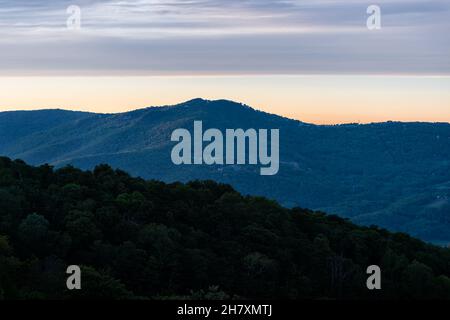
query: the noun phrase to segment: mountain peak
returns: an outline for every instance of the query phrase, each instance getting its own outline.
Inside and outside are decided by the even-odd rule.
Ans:
[[[204,104],[210,102],[210,100],[208,100],[201,98],[196,98],[189,100],[183,103],[180,104]]]
[[[200,98],[194,98],[196,99],[189,100],[183,103],[179,104],[175,106],[201,107],[215,107],[213,108],[222,107],[229,108],[231,107],[250,110],[254,110],[254,109],[247,105],[239,102],[231,101],[233,100],[221,99],[211,100]]]

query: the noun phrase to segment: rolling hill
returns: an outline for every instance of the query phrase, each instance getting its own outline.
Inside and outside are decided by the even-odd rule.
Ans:
[[[259,195],[274,199],[286,206],[308,208],[346,217],[359,224],[376,225],[397,231],[402,231],[429,241],[450,243],[450,123],[406,123],[392,122],[361,125],[356,124],[321,126],[309,124],[258,111],[244,105],[225,100],[211,101],[196,99],[175,106],[155,107],[118,114],[100,114],[55,110],[0,112],[0,155],[22,159],[33,165],[48,163],[60,167],[68,164],[84,169],[91,169],[101,162],[125,170],[135,176],[168,182],[210,179],[231,185],[244,194]],[[280,129],[280,172],[274,176],[259,176],[259,167],[230,165],[224,166],[175,166],[169,157],[174,143],[169,139],[173,130],[179,128],[192,129],[194,120],[202,120],[204,128]]]

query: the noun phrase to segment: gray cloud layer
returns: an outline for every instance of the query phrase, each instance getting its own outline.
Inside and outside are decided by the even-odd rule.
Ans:
[[[72,1],[0,0],[0,69],[4,75],[31,74],[191,74],[217,73],[221,74],[258,73],[270,74],[285,73],[303,73],[450,74],[450,5],[448,0],[346,0],[184,0]],[[382,8],[382,30],[370,31],[366,28],[366,8],[375,2]],[[72,4],[80,5],[82,16],[82,27],[80,31],[66,30],[67,7]]]

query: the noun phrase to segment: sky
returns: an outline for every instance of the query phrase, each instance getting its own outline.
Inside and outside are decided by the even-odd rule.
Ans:
[[[198,97],[213,99],[224,98],[246,103],[258,109],[316,123],[366,122],[392,120],[411,121],[450,121],[450,35],[450,0],[150,0],[92,0],[46,0],[0,0],[0,110],[58,108],[107,112],[120,112],[148,106],[171,104]],[[381,30],[367,29],[367,8],[374,4],[381,8]],[[71,4],[80,7],[80,29],[67,28],[67,21],[72,13],[66,10]]]

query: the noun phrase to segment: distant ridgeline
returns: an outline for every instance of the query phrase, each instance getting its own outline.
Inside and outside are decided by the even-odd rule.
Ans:
[[[102,164],[92,172],[66,167],[55,171],[49,166],[31,167],[20,161],[0,157],[0,299],[66,299],[75,298],[152,299],[239,299],[364,298],[429,298],[450,299],[450,250],[433,246],[399,233],[394,234],[375,227],[359,227],[341,218],[298,208],[286,209],[274,202],[263,198],[243,196],[228,186],[210,181],[168,184],[131,177],[124,172]],[[66,287],[66,268],[70,265],[79,265],[82,271],[81,290],[69,291]],[[381,268],[381,290],[368,290],[366,269],[373,264]]]
[[[120,114],[99,114],[54,110],[0,113],[0,155],[22,159],[33,165],[49,163],[58,167],[70,164],[83,169],[92,169],[97,165],[103,163],[125,170],[134,176],[171,182],[209,179],[231,185],[243,194],[258,195],[273,199],[287,207],[299,206],[323,211],[350,218],[356,223],[381,226],[391,230],[402,231],[429,241],[450,243],[450,123],[386,123],[362,125],[316,126],[257,111],[249,107],[228,101],[208,101],[197,99],[176,106],[144,109]],[[205,132],[212,127],[224,132],[228,129],[279,129],[279,166],[272,176],[260,176],[261,165],[175,165],[171,159],[171,153],[177,142],[171,141],[171,135],[177,128],[187,128],[194,138],[194,121],[201,121]]]

